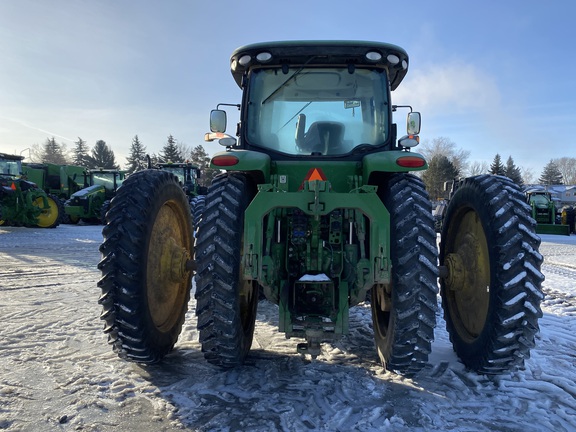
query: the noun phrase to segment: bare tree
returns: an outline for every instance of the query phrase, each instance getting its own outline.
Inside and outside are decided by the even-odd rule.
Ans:
[[[488,173],[490,167],[488,163],[484,161],[481,162],[475,161],[471,163],[470,163],[466,172],[468,176],[474,176]]]
[[[525,185],[530,184],[535,184],[535,175],[532,169],[530,168],[524,167],[520,167],[523,182]]]
[[[185,160],[187,160],[191,158],[191,153],[192,155],[193,150],[191,147],[184,143],[180,141],[177,141],[177,148],[179,152]]]
[[[417,150],[430,162],[434,156],[446,156],[458,172],[463,173],[467,171],[468,159],[470,155],[470,152],[462,149],[457,149],[456,144],[448,138],[444,137],[436,137],[431,142],[425,141]]]
[[[562,157],[563,158],[553,159],[553,161],[562,175],[563,184],[568,185],[576,185],[576,158]]]

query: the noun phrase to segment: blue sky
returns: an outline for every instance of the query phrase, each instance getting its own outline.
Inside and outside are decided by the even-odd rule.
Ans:
[[[304,39],[345,39],[382,41],[399,45],[409,53],[411,63],[407,78],[393,95],[395,104],[410,104],[423,115],[422,143],[443,136],[470,153],[469,162],[491,162],[497,152],[506,160],[511,155],[518,166],[532,170],[536,178],[550,158],[576,157],[576,2],[570,1],[411,1],[259,1],[237,2],[227,1],[29,0],[0,0],[0,152],[29,154],[24,150],[53,136],[71,149],[79,136],[91,147],[102,138],[116,154],[117,163],[125,164],[132,139],[136,133],[149,152],[159,152],[170,134],[187,146],[203,145],[210,154],[222,148],[202,141],[207,130],[209,111],[221,102],[238,103],[241,97],[229,71],[229,56],[237,46],[271,40]]]

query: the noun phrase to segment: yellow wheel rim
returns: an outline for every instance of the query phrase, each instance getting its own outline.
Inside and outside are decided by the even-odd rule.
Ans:
[[[449,228],[445,262],[449,272],[449,277],[445,280],[446,294],[450,314],[455,328],[460,336],[469,343],[475,340],[481,333],[485,325],[490,303],[490,269],[489,252],[485,233],[478,215],[474,210],[469,209],[464,212],[460,212],[461,217],[453,217],[453,222]]]
[[[156,327],[161,331],[169,331],[176,323],[179,318],[182,305],[186,298],[186,291],[190,288],[191,274],[186,265],[190,259],[191,243],[191,233],[185,220],[188,216],[176,201],[168,201],[160,208],[151,231],[147,261],[147,295],[149,312]]]
[[[48,204],[48,208],[44,208],[44,201],[42,197],[38,197],[33,201],[33,205],[41,209],[41,213],[37,217],[37,226],[43,228],[54,226],[58,219],[59,215],[59,211],[57,203],[53,199],[49,197],[46,198]]]

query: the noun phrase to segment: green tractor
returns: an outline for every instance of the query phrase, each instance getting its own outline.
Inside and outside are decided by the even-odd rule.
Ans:
[[[563,224],[561,220],[558,216],[557,207],[550,192],[539,189],[530,189],[525,191],[526,201],[531,206],[532,216],[536,221],[536,232],[540,234],[547,234],[570,235],[570,226],[567,224]]]
[[[72,194],[83,188],[88,186],[87,181],[86,169],[84,167],[71,165],[61,165],[49,163],[23,163],[23,172],[27,179],[35,183],[48,194],[58,198],[59,210],[62,218],[61,223],[72,223],[69,216],[65,213],[64,208],[65,202],[70,198]]]
[[[255,44],[239,48],[231,55],[231,72],[243,95],[236,137],[226,134],[226,112],[218,108],[211,112],[208,141],[217,140],[226,148],[212,157],[210,167],[227,171],[213,180],[206,197],[206,207],[194,238],[186,197],[175,176],[162,171],[144,170],[128,178],[111,205],[101,247],[100,278],[102,316],[111,345],[121,358],[145,364],[158,362],[173,349],[183,325],[194,277],[199,336],[206,361],[227,369],[244,363],[252,344],[260,292],[279,307],[279,330],[289,337],[303,338],[295,350],[313,358],[321,354],[322,345],[349,333],[349,309],[370,299],[376,351],[385,368],[411,376],[427,364],[436,325],[438,277],[446,323],[455,351],[466,366],[481,373],[496,374],[522,366],[535,342],[542,301],[539,243],[529,209],[519,188],[506,178],[486,175],[463,179],[446,209],[439,252],[430,201],[422,180],[409,172],[427,169],[426,159],[411,149],[419,143],[420,115],[407,106],[392,105],[391,95],[407,73],[409,58],[402,48],[386,43],[351,41],[294,41]],[[392,112],[408,107],[407,135],[398,139]]]
[[[53,228],[59,225],[61,214],[61,207],[57,196],[47,193],[33,182],[26,179],[23,175],[22,161],[25,157],[0,153],[0,225],[7,225],[49,228]]]
[[[197,225],[205,208],[205,196],[207,192],[207,188],[199,184],[198,180],[201,176],[200,168],[188,162],[176,163],[169,162],[165,163],[158,163],[155,168],[172,173],[176,176],[182,185],[183,189],[189,200],[192,217],[194,225]]]
[[[125,172],[113,169],[89,169],[87,173],[86,183],[88,186],[72,194],[69,199],[65,202],[65,211],[73,224],[81,220],[90,223],[100,223],[105,224],[105,216],[110,205],[110,201],[115,195],[118,189],[122,184],[125,178]]]

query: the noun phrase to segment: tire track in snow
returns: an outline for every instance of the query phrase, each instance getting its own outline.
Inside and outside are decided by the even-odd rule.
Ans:
[[[198,343],[193,299],[176,350],[160,365],[144,368],[119,360],[106,343],[99,316],[96,263],[99,259],[96,240],[91,243],[78,242],[77,238],[99,239],[99,227],[64,227],[47,233],[62,233],[61,238],[54,238],[55,249],[24,248],[27,240],[33,247],[38,240],[32,236],[18,239],[19,248],[5,248],[5,240],[0,233],[0,259],[10,263],[0,271],[0,288],[10,278],[11,290],[0,290],[0,340],[8,342],[0,347],[0,427],[9,430],[52,430],[65,427],[90,431],[117,428],[145,432],[183,430],[321,431],[434,430],[473,431],[483,430],[528,432],[544,430],[567,431],[576,429],[574,398],[576,333],[574,317],[567,310],[572,297],[555,288],[554,280],[571,276],[549,270],[545,287],[547,294],[538,342],[524,370],[492,378],[477,375],[465,370],[454,355],[440,313],[429,366],[411,380],[383,370],[378,363],[373,340],[369,303],[352,308],[350,316],[350,334],[335,343],[322,345],[322,354],[313,362],[301,358],[296,352],[297,339],[287,339],[277,331],[277,306],[260,301],[253,349],[244,367],[224,372],[204,362]],[[77,247],[78,256],[64,246],[71,242]],[[10,233],[30,234],[30,230],[20,229]]]

